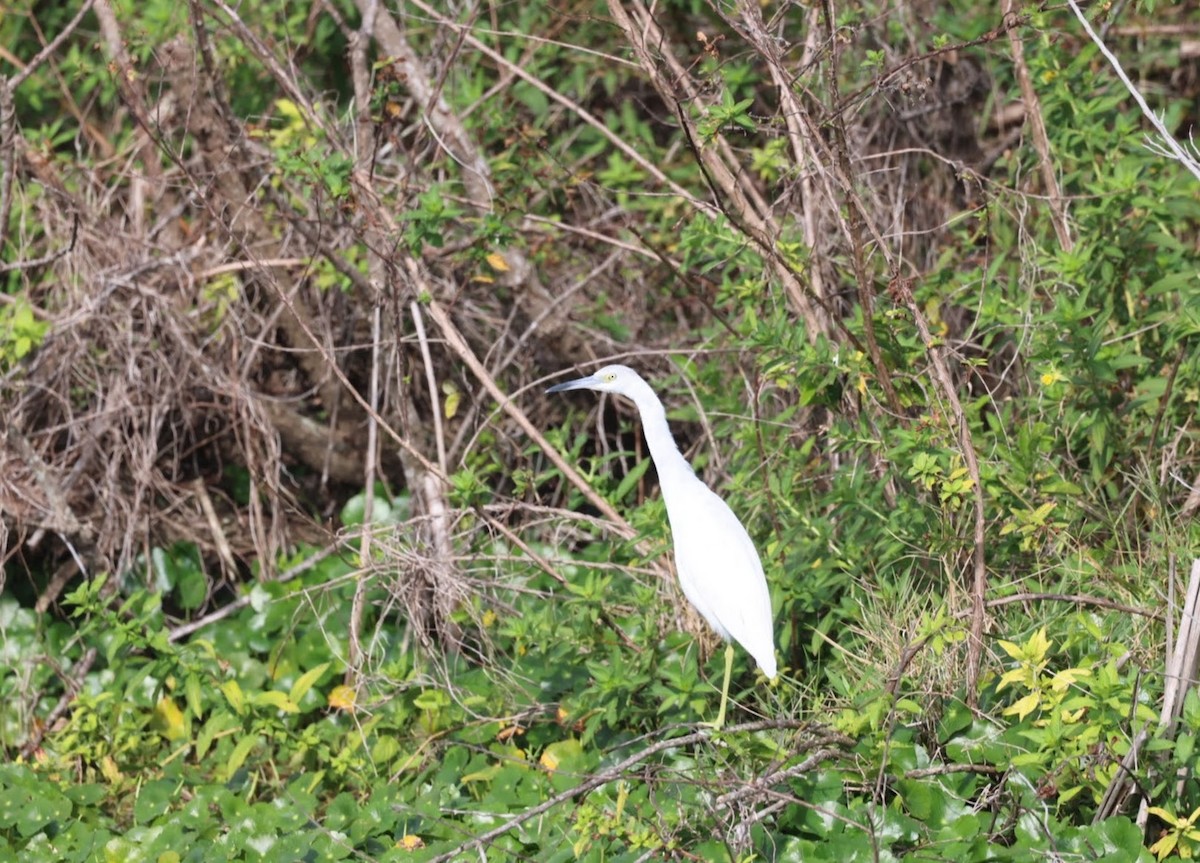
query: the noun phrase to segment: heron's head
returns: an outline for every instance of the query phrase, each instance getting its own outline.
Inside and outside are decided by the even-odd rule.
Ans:
[[[588,389],[600,392],[614,393],[633,397],[636,391],[646,386],[642,378],[631,368],[621,365],[610,365],[601,368],[591,375],[555,385],[546,390],[547,393],[560,392],[579,389]]]

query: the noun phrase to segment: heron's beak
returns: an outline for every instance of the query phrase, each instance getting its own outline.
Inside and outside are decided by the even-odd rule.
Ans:
[[[545,393],[553,393],[579,389],[590,389],[599,385],[600,381],[593,375],[566,382],[555,385],[547,389]]]

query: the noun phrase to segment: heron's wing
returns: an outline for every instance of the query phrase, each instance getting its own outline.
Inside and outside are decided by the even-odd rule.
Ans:
[[[680,494],[675,494],[667,501],[676,554],[676,564],[684,593],[710,625],[724,638],[732,638],[751,654],[766,674],[773,678],[776,673],[771,602],[758,553],[745,529],[726,503],[698,480]]]

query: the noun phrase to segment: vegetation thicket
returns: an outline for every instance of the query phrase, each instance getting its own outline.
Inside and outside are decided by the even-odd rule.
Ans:
[[[1200,434],[1200,169],[1191,131],[1200,118],[1200,6],[1195,1],[1041,5],[821,0],[536,0],[520,3],[227,0],[10,0],[0,21],[0,587],[0,861],[380,860],[1155,861],[1200,854],[1197,657],[1200,646]],[[773,599],[781,680],[770,686],[739,653],[726,730],[700,728],[718,701],[723,658],[675,585],[664,509],[631,404],[545,398],[548,383],[606,362],[628,363],[654,382],[685,455],[734,508],[759,547]]]

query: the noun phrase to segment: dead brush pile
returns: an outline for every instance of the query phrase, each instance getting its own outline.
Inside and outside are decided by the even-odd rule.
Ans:
[[[465,24],[424,2],[320,4],[302,21],[256,21],[222,2],[189,4],[159,30],[105,0],[27,15],[9,27],[35,49],[0,83],[6,305],[27,303],[47,331],[31,356],[0,366],[0,535],[7,579],[18,577],[44,608],[76,574],[133,573],[151,580],[149,552],[178,542],[195,543],[216,584],[246,578],[252,563],[269,577],[280,549],[331,537],[342,501],[377,482],[412,495],[413,522],[402,547],[378,566],[410,581],[393,593],[414,617],[440,626],[459,596],[482,588],[459,570],[474,529],[515,546],[571,486],[618,532],[633,532],[541,436],[561,407],[527,397],[552,371],[633,354],[648,376],[671,371],[671,351],[729,356],[729,376],[786,416],[796,441],[815,439],[811,482],[818,487],[838,470],[831,415],[905,422],[924,406],[900,403],[893,381],[907,377],[952,416],[960,385],[999,397],[1020,376],[1013,332],[979,332],[972,297],[917,307],[911,273],[969,268],[1012,250],[994,248],[989,219],[1048,207],[1057,230],[1066,204],[1051,170],[1012,179],[996,165],[1023,153],[1048,165],[1048,141],[1027,124],[1035,102],[995,82],[1003,76],[1030,83],[1020,50],[1031,21],[1011,9],[959,44],[937,45],[936,4],[896,7],[844,26],[823,17],[828,9],[788,4],[712,4],[701,17],[638,2],[540,8],[551,23],[520,55],[501,37],[509,21]],[[775,315],[796,343],[864,357],[863,399],[848,385],[840,405],[799,405],[794,393],[772,390],[748,348],[789,361],[787,347],[756,343],[732,321],[748,284],[756,320]],[[936,319],[937,348],[925,369],[890,369],[876,327],[895,328],[890,315]],[[493,511],[456,491],[450,478],[481,463]],[[555,468],[564,479],[523,496],[512,492],[511,476]],[[962,547],[982,549],[983,498],[973,500],[972,534]],[[755,75],[754,98],[740,106],[732,94],[738,75]],[[864,449],[864,470],[882,477],[892,468]],[[581,71],[585,84],[574,97],[559,83]],[[982,626],[982,580],[971,588]],[[982,551],[961,567],[982,575]],[[931,332],[902,334],[935,347]]]

